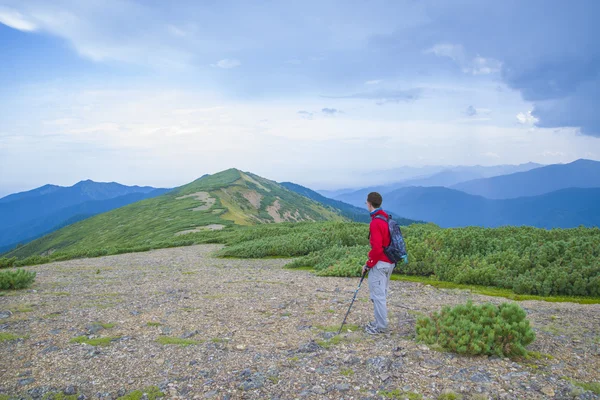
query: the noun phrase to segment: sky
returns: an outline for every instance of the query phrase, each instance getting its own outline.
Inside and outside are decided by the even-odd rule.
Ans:
[[[155,0],[0,0],[0,196],[50,183],[67,186],[85,179],[162,187],[177,187],[206,174],[234,167],[278,181],[291,181],[317,189],[358,187],[376,179],[378,170],[431,165],[491,165],[535,162],[543,164],[564,163],[581,158],[600,160],[600,26],[595,22],[600,12],[600,1],[512,0],[275,1],[183,0],[168,2]]]

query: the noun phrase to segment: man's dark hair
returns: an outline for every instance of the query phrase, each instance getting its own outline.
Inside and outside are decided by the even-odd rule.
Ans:
[[[382,197],[379,193],[375,192],[372,192],[368,194],[367,200],[374,208],[378,208],[381,206],[382,202]]]

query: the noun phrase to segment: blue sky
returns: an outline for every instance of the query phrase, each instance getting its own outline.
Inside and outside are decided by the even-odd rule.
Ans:
[[[597,113],[600,89],[600,31],[594,18],[600,15],[600,3],[593,0],[563,1],[470,0],[436,1],[220,1],[0,0],[0,195],[49,183],[70,185],[82,179],[168,187],[186,183],[202,175],[235,166],[277,180],[290,180],[316,188],[359,186],[378,179],[373,171],[409,165],[482,165],[569,162],[579,158],[600,159],[600,118]]]

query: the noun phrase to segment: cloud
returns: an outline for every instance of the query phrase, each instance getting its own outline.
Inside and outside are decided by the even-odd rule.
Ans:
[[[229,69],[238,67],[242,64],[239,60],[235,59],[222,59],[215,64],[211,64],[214,68],[214,66],[225,69]]]
[[[491,114],[491,110],[487,108],[475,108],[475,107],[471,105],[470,104],[464,112],[464,114],[471,118],[477,116],[483,116]],[[489,120],[489,118],[480,118],[477,120]]]
[[[34,31],[38,28],[34,23],[27,19],[19,12],[5,7],[0,7],[0,23],[15,29],[22,31]]]
[[[485,157],[497,159],[501,157],[496,153],[492,152],[487,152],[483,154]]]
[[[376,85],[382,82],[382,80],[369,80],[364,83],[367,85]]]
[[[565,155],[565,153],[557,151],[552,151],[546,150],[548,151],[544,151],[542,154],[543,157],[564,157]]]
[[[459,64],[463,64],[465,60],[464,50],[462,46],[460,45],[448,43],[439,43],[435,45],[428,49],[424,50],[423,54],[433,54],[440,57],[446,57],[450,58]]]
[[[521,124],[524,125],[528,125],[532,126],[536,124],[538,120],[533,114],[532,116],[532,111],[528,111],[527,113],[518,113],[516,116],[517,121]]]
[[[423,90],[422,88],[411,88],[413,89],[401,90],[380,90],[368,92],[355,93],[350,95],[340,96],[323,96],[321,97],[340,99],[360,99],[375,100],[377,105],[381,105],[389,103],[413,102],[421,97]]]
[[[322,108],[321,112],[327,115],[328,115],[332,116],[336,114],[341,113],[341,111],[334,108]]]
[[[313,113],[305,110],[301,110],[296,113],[302,117],[300,118],[308,119],[312,119],[313,117]]]
[[[439,57],[446,57],[452,59],[461,69],[463,73],[475,75],[485,75],[500,72],[501,68],[501,62],[492,58],[485,58],[478,55],[471,57],[467,56],[465,49],[462,45],[446,43],[440,43],[424,51],[423,54],[433,54]]]

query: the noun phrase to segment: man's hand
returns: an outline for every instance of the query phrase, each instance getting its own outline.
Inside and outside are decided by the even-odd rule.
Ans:
[[[362,275],[364,275],[368,269],[367,265],[365,264],[362,269]]]

